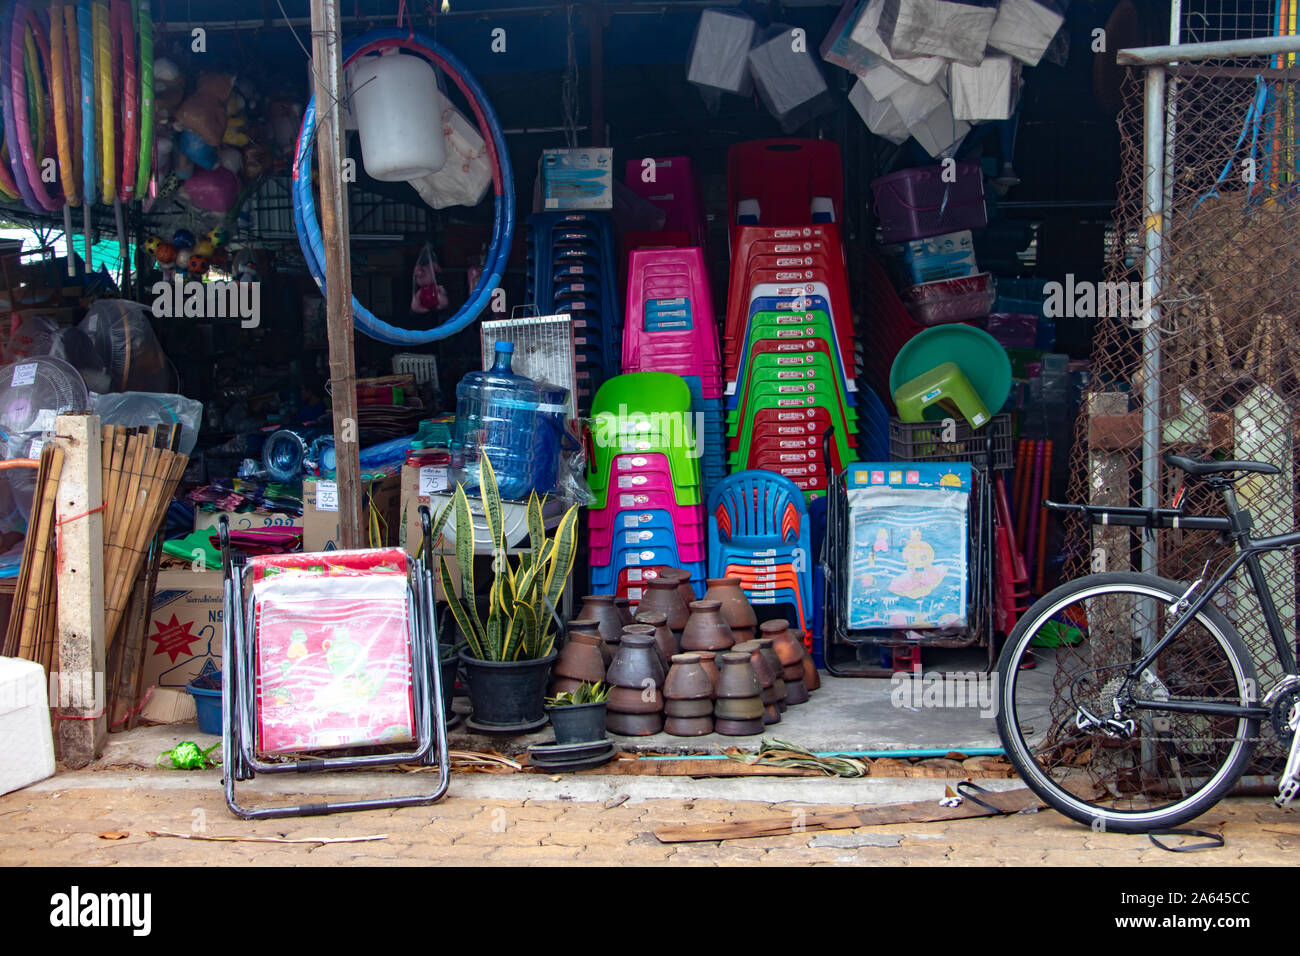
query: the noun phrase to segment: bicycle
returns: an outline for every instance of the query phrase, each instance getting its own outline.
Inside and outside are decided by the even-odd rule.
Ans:
[[[1300,675],[1261,563],[1261,556],[1300,548],[1300,531],[1252,539],[1250,511],[1239,504],[1232,485],[1249,474],[1280,475],[1276,465],[1249,461],[1203,461],[1170,453],[1163,460],[1222,495],[1227,516],[1184,515],[1182,489],[1169,509],[1043,503],[1053,510],[1079,513],[1094,523],[1152,529],[1217,530],[1236,546],[1236,556],[1206,585],[1210,561],[1190,586],[1149,574],[1120,571],[1089,574],[1055,588],[1032,605],[1009,635],[999,658],[997,727],[1007,756],[1029,788],[1059,812],[1095,829],[1142,834],[1177,826],[1212,808],[1243,775],[1260,740],[1260,725],[1268,720],[1289,755],[1279,781],[1278,806],[1288,806],[1300,793]],[[1243,565],[1285,675],[1258,701],[1255,665],[1239,633],[1211,601]],[[1020,667],[1033,649],[1034,669]],[[1288,561],[1287,583],[1295,585]]]

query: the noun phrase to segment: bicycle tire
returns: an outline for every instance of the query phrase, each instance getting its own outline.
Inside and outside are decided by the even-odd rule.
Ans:
[[[1088,799],[1071,792],[1049,770],[1079,774],[1062,764],[1045,769],[1038,756],[1063,746],[1051,736],[1065,724],[1049,725],[1044,747],[1029,741],[1016,701],[1016,690],[1026,678],[1019,665],[1034,641],[1060,613],[1078,601],[1124,595],[1173,604],[1186,592],[1186,585],[1152,575],[1130,572],[1109,572],[1089,575],[1062,585],[1042,597],[1024,614],[1008,638],[998,661],[998,703],[996,723],[1006,754],[1025,784],[1058,812],[1094,829],[1128,833],[1146,833],[1184,824],[1210,809],[1230,790],[1244,772],[1255,749],[1259,723],[1255,718],[1236,718],[1236,729],[1219,767],[1189,793],[1177,763],[1172,764],[1178,779],[1140,776],[1185,796],[1152,810],[1119,810],[1104,805],[1117,799],[1115,791]],[[1221,649],[1242,702],[1253,702],[1257,676],[1251,656],[1237,632],[1220,612],[1208,605],[1199,611],[1189,627],[1199,626]],[[1096,734],[1087,742],[1088,750],[1074,750],[1088,755],[1081,774],[1092,776],[1094,755],[1133,749],[1131,742],[1109,744],[1103,734]],[[1083,637],[1074,647],[1091,646],[1091,662],[1105,653],[1106,629],[1085,620]],[[1050,721],[1066,720],[1079,701],[1072,697],[1069,701],[1053,698]],[[1151,670],[1157,672],[1164,658],[1173,656],[1183,633],[1153,663]],[[1114,640],[1120,659],[1133,649]],[[1166,720],[1197,720],[1165,711]],[[1055,686],[1060,678],[1060,669],[1051,678]],[[1095,675],[1106,667],[1082,672]],[[1079,689],[1077,677],[1070,694]],[[1206,744],[1221,739],[1207,736]],[[1122,663],[1109,668],[1118,673]],[[1099,696],[1105,700],[1107,683]],[[1137,631],[1121,626],[1116,631]]]

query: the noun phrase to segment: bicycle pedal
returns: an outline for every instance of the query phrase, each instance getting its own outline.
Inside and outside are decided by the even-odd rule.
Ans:
[[[1300,781],[1296,780],[1290,780],[1281,785],[1279,795],[1274,799],[1275,806],[1281,809],[1292,809],[1291,804],[1300,793]]]

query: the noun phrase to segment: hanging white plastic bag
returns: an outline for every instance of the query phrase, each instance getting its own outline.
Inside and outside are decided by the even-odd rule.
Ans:
[[[482,200],[492,181],[492,164],[488,156],[484,141],[475,124],[462,115],[439,90],[438,94],[446,151],[446,164],[434,174],[409,181],[425,203],[437,210],[454,205],[475,206]]]

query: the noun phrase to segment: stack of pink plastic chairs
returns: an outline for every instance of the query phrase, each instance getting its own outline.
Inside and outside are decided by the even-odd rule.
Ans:
[[[689,158],[682,156],[654,159],[628,159],[625,169],[625,185],[633,192],[665,212],[663,230],[689,233],[691,246],[705,247],[707,236],[707,221],[701,192]]]
[[[695,434],[705,492],[726,475],[725,438],[723,429],[724,387],[716,324],[701,247],[668,249],[639,249],[629,253],[626,309],[622,353],[622,372],[667,372],[683,377],[691,393],[691,425]]]

